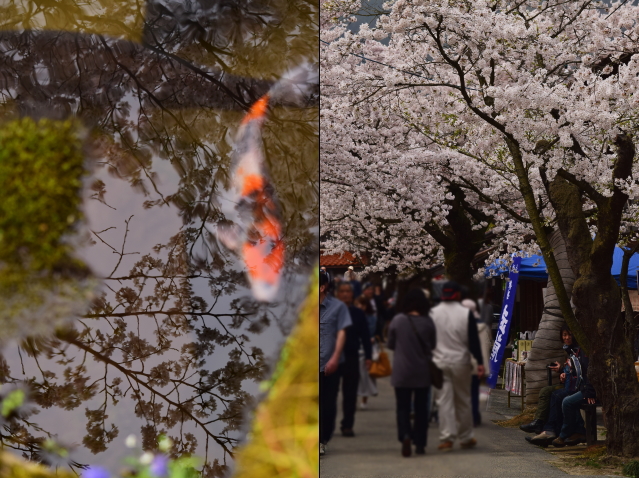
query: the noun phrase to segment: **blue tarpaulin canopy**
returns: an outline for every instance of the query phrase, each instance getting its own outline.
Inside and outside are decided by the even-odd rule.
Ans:
[[[530,257],[522,258],[520,269],[520,279],[527,279],[543,281],[548,280],[548,275],[545,262],[542,256],[538,255],[534,255]],[[639,253],[635,253],[631,258],[629,263],[627,284],[629,289],[637,289],[637,270],[639,267]],[[623,254],[622,248],[616,247],[614,253],[611,273],[620,286],[620,278]],[[508,268],[503,261],[497,261],[486,267],[485,274],[486,277],[498,276],[502,274],[508,274]]]

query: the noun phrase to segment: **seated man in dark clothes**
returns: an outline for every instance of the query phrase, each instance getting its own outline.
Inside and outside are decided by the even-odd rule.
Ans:
[[[560,378],[560,383],[543,387],[539,393],[538,406],[533,421],[528,424],[522,425],[518,428],[528,433],[534,433],[538,435],[542,433],[544,426],[549,420],[550,414],[551,396],[556,391],[565,388],[565,374],[564,365],[560,365],[557,361],[553,365],[549,367],[552,371],[561,373]],[[568,343],[572,344],[572,334],[563,328],[559,330],[560,338],[564,344]]]
[[[563,325],[561,332],[565,350],[569,357],[564,367],[561,379],[565,381],[564,388],[551,393],[549,416],[542,433],[529,440],[533,444],[546,446],[551,443],[555,446],[560,447],[586,442],[584,422],[579,411],[580,404],[585,400],[589,403],[594,403],[595,399],[594,388],[589,383],[587,378],[588,358],[576,341],[567,327]]]
[[[341,432],[344,437],[354,437],[353,427],[357,401],[357,393],[359,381],[359,355],[360,343],[364,350],[367,369],[371,366],[372,349],[367,319],[362,309],[353,306],[353,290],[350,283],[341,283],[336,292],[337,299],[343,302],[348,306],[352,321],[352,325],[346,329],[346,340],[343,351],[345,360],[339,367],[339,373],[342,381],[343,409],[343,418],[341,422]]]

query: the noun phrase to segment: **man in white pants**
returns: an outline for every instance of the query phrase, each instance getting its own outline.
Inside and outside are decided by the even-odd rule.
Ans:
[[[440,435],[439,451],[452,451],[454,440],[459,439],[461,448],[473,448],[478,443],[473,435],[473,422],[471,398],[471,353],[478,362],[477,372],[480,379],[485,373],[476,322],[469,309],[461,305],[461,287],[455,282],[449,281],[444,284],[441,296],[441,303],[431,310],[431,316],[435,324],[437,333],[437,345],[433,352],[433,361],[443,371],[444,383],[440,390],[435,389],[435,397],[438,408]]]

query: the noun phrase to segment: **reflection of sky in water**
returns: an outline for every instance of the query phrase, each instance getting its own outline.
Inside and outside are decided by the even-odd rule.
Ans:
[[[120,251],[125,231],[125,221],[131,217],[122,259],[116,271],[113,270],[119,258],[105,243],[97,241],[80,249],[77,253],[99,277],[126,277],[140,255],[149,253],[156,244],[166,243],[182,226],[179,210],[173,205],[144,209],[143,202],[157,195],[154,190],[147,197],[133,190],[128,183],[107,173],[107,168],[98,166],[88,183],[100,178],[105,184],[104,203],[86,197],[84,210],[89,229],[93,231],[109,230],[100,234],[101,239]],[[36,420],[39,426],[56,434],[61,443],[77,447],[72,459],[80,463],[101,463],[114,469],[129,452],[124,445],[124,438],[130,434],[139,435],[144,421],[134,413],[136,402],[129,397],[121,398],[117,406],[109,404],[107,411],[107,428],[113,423],[119,428],[118,436],[104,453],[93,455],[81,445],[86,432],[85,408],[97,409],[104,403],[103,396],[99,395],[70,412],[57,407],[41,411]],[[251,345],[261,348],[270,364],[275,359],[284,340],[283,331],[288,331],[293,324],[296,308],[303,298],[304,287],[307,282],[307,274],[286,274],[274,306],[269,306],[271,316],[279,320],[259,334],[248,334]],[[168,161],[155,160],[153,166],[155,187],[165,197],[177,190],[180,177]],[[248,288],[241,288],[236,292],[219,297],[213,310],[221,314],[228,312],[234,299],[250,297]],[[232,345],[227,347],[218,346],[214,354],[206,359],[205,370],[213,370],[226,364]],[[193,433],[199,441],[195,453],[201,456],[206,454],[204,433],[191,423],[187,421],[181,433]],[[21,375],[17,371],[21,370],[20,357],[14,343],[4,351],[14,377]],[[192,279],[193,293],[211,302],[210,292],[205,279]],[[141,316],[140,336],[152,341],[154,329],[153,317]],[[89,377],[101,377],[106,371],[103,363],[88,359],[85,363]],[[152,357],[144,362],[144,368],[148,370],[161,361],[180,356],[173,350],[157,358]],[[193,333],[172,339],[172,349],[179,350],[183,345],[197,339]],[[243,271],[242,261],[226,251],[228,262],[224,268]],[[108,333],[108,325],[101,319],[83,319],[90,327]],[[257,382],[244,381],[242,389],[255,396],[259,394]],[[28,359],[24,360],[26,377],[37,375],[37,369]],[[208,459],[224,459],[223,451],[209,446]],[[46,368],[60,376],[65,368],[46,361]],[[113,281],[106,280],[108,300],[113,300]],[[221,423],[206,426],[214,433],[220,433],[223,427]],[[229,435],[240,439],[243,434],[237,431]],[[166,254],[161,253],[156,256],[166,259]],[[153,293],[148,286],[144,293]],[[215,321],[208,317],[207,323]]]
[[[231,5],[215,0],[187,3],[166,1],[152,3],[144,35],[140,36],[142,21],[131,16],[138,8],[131,2],[106,2],[102,14],[123,19],[127,24],[109,24],[107,32],[138,42],[142,38],[146,45],[85,34],[104,31],[90,8],[81,22],[38,11],[32,19],[34,29],[81,31],[81,35],[53,33],[21,35],[12,33],[11,15],[0,4],[0,31],[0,100],[1,112],[63,117],[75,113],[98,134],[112,139],[123,148],[108,146],[101,151],[88,181],[86,197],[98,192],[90,189],[96,179],[104,182],[103,202],[87,198],[84,206],[88,229],[98,233],[102,242],[92,234],[93,244],[85,244],[78,253],[99,277],[110,275],[118,262],[125,231],[127,235],[123,258],[112,277],[125,277],[145,255],[167,262],[169,249],[152,250],[158,244],[167,244],[180,232],[172,248],[186,244],[189,257],[175,256],[169,276],[199,273],[205,267],[210,277],[188,278],[189,289],[179,309],[188,317],[193,297],[201,297],[218,317],[204,316],[204,323],[216,331],[228,327],[236,310],[254,321],[266,315],[271,323],[262,330],[228,329],[234,339],[262,349],[267,359],[275,358],[295,319],[317,251],[317,109],[276,110],[265,126],[264,140],[266,161],[282,210],[288,257],[278,296],[273,304],[256,304],[250,297],[241,260],[219,246],[206,234],[195,235],[204,218],[214,224],[233,211],[229,208],[206,210],[209,196],[217,198],[228,175],[232,142],[244,109],[269,87],[261,78],[276,78],[287,69],[316,54],[316,9],[303,1],[265,1],[239,0]],[[82,443],[89,422],[84,410],[97,410],[104,402],[103,391],[64,410],[64,403],[51,403],[29,419],[67,444],[79,445],[72,458],[81,463],[103,464],[115,471],[121,467],[120,459],[128,453],[123,441],[130,432],[139,436],[141,426],[152,421],[137,417],[131,391],[115,405],[108,401],[106,427],[118,426],[118,436],[101,452],[93,455]],[[14,379],[32,378],[46,389],[41,370],[58,375],[46,380],[59,386],[53,391],[62,396],[61,388],[74,381],[64,377],[60,356],[31,358],[13,342],[3,352]],[[131,371],[148,373],[159,363],[189,355],[180,351],[184,345],[209,343],[183,324],[177,336],[170,337],[171,349],[131,363]],[[91,329],[92,339],[81,337],[78,344],[95,351],[102,350],[96,340],[111,340],[118,335],[114,314],[98,311],[103,318],[82,318],[77,329]],[[211,441],[205,450],[205,433],[190,420],[169,429],[159,422],[156,429],[175,437],[193,433],[199,442],[193,453],[226,461],[221,447]],[[170,316],[163,313],[138,315],[141,306],[134,305],[125,328],[155,346],[158,323]],[[237,342],[221,343],[191,371],[214,371],[232,362],[228,355]],[[109,380],[122,373],[106,361],[95,361],[89,353],[84,361],[88,386],[108,372]],[[128,300],[119,289],[133,286],[133,279],[106,279],[102,289],[111,305]],[[153,387],[180,404],[195,395],[187,385],[196,381],[198,375],[187,377],[176,390],[158,384]],[[166,311],[177,301],[173,292],[164,304],[142,303],[143,308]],[[82,362],[84,355],[76,345],[67,345],[72,367]],[[257,382],[246,378],[240,389],[257,396]],[[150,278],[140,294],[145,299],[157,293]],[[218,403],[218,410],[197,418],[203,422],[217,419],[223,407]],[[220,434],[225,423],[215,422],[205,425],[211,434]],[[232,429],[227,436],[236,440],[243,435],[240,429]],[[224,75],[200,65],[224,66]],[[115,350],[107,359],[121,361],[121,351]],[[37,438],[45,433],[29,429]]]

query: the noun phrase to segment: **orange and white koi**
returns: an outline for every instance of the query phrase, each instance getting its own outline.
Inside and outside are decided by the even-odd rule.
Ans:
[[[269,104],[273,99],[279,103],[299,103],[300,94],[305,95],[309,85],[313,83],[313,72],[307,67],[301,67],[282,79],[266,94],[254,103],[242,121],[237,135],[231,175],[232,179],[232,201],[235,205],[236,218],[233,224],[218,224],[216,234],[220,241],[243,258],[253,295],[259,301],[273,301],[278,291],[285,258],[285,247],[278,205],[274,189],[268,178],[262,148],[261,130],[269,109]]]

